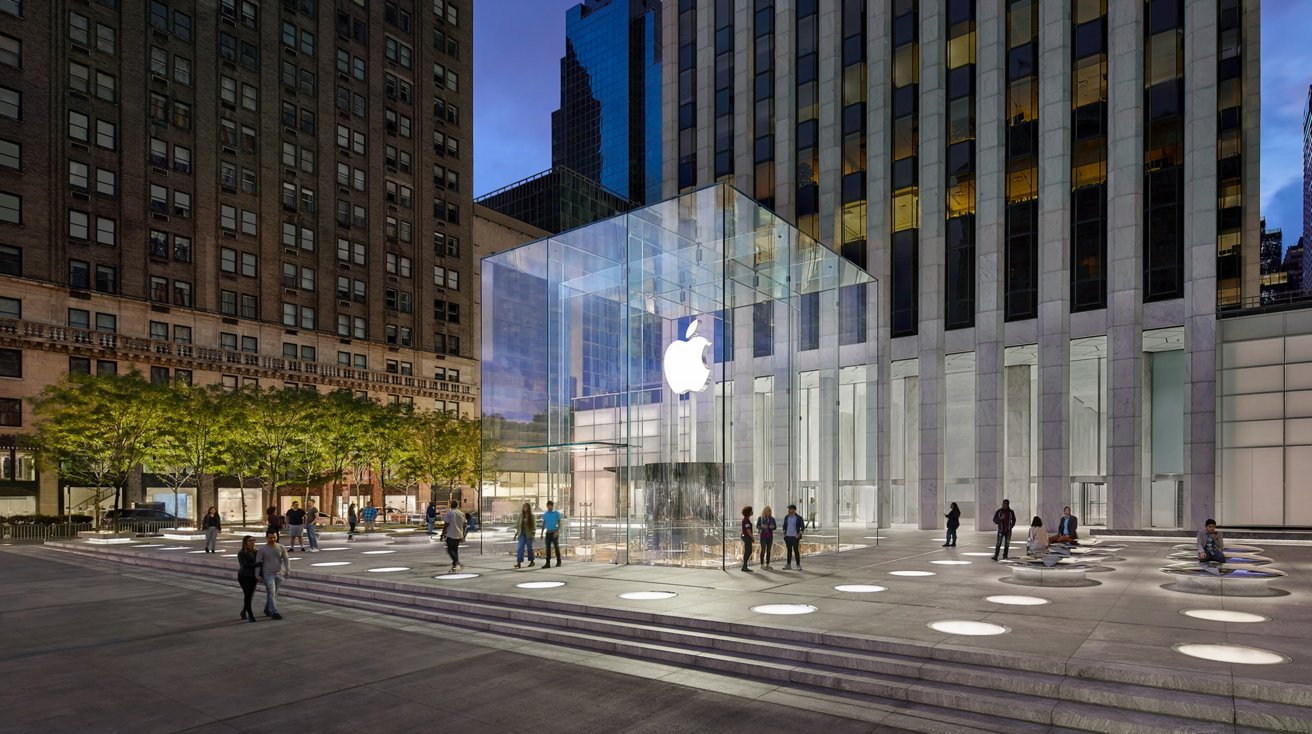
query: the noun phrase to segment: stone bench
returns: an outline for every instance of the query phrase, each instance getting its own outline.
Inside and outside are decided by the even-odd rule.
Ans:
[[[1274,562],[1271,558],[1263,556],[1250,554],[1227,554],[1225,564],[1246,567],[1264,566]],[[1191,562],[1198,563],[1197,553],[1192,550],[1183,550],[1170,553],[1167,557],[1170,561],[1181,562]]]
[[[1251,545],[1237,544],[1230,544],[1222,549],[1222,553],[1227,556],[1234,554],[1259,554],[1264,552],[1263,548]],[[1196,559],[1197,546],[1193,543],[1187,543],[1183,544],[1178,544],[1172,547],[1172,551],[1193,551]]]
[[[1257,568],[1232,566],[1228,564],[1201,564],[1197,562],[1184,562],[1159,569],[1173,578],[1173,584],[1167,587],[1181,592],[1228,596],[1273,596],[1279,591],[1268,587],[1269,582],[1285,577],[1287,573],[1269,567]]]
[[[1090,570],[1098,568],[1098,564],[1066,557],[1053,565],[1046,565],[1042,558],[1024,558],[1001,561],[1011,569],[1011,581],[1028,585],[1049,586],[1075,586],[1090,585],[1095,584],[1084,575]]]

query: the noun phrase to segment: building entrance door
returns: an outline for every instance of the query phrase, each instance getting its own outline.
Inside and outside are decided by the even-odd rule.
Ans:
[[[1073,497],[1073,503],[1077,508],[1080,525],[1086,527],[1106,526],[1107,520],[1107,511],[1106,484],[1104,479],[1099,478],[1081,477],[1072,483]]]

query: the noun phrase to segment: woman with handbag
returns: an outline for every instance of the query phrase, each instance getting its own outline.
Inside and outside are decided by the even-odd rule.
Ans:
[[[530,503],[525,502],[522,507],[516,534],[518,540],[517,551],[517,560],[515,568],[521,568],[526,549],[529,561],[528,566],[534,568],[535,562],[533,544],[534,537],[536,533],[536,520]]]

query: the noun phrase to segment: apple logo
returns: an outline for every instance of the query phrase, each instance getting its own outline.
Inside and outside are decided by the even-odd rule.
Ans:
[[[699,322],[695,318],[687,327],[684,340],[677,340],[670,344],[665,351],[663,361],[663,371],[667,382],[675,394],[682,395],[691,391],[703,391],[706,387],[711,371],[703,361],[704,350],[712,343],[702,336],[695,336]]]

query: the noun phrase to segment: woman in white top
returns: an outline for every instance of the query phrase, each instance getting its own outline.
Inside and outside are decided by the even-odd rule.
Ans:
[[[1039,516],[1034,516],[1029,531],[1027,541],[1027,554],[1037,556],[1045,554],[1048,550],[1049,540],[1043,522]]]

